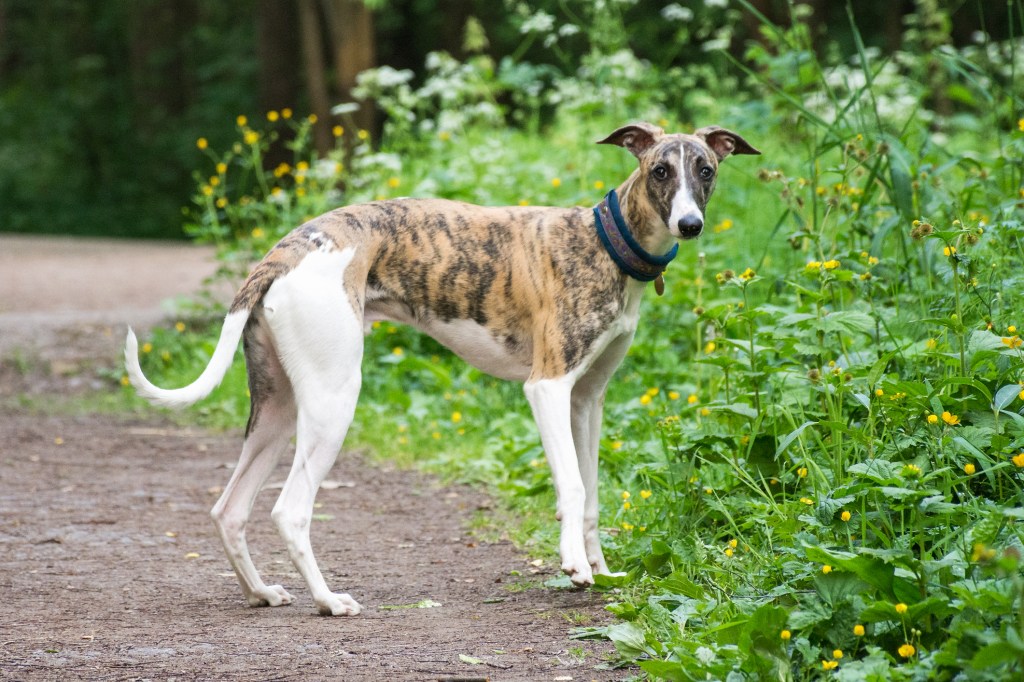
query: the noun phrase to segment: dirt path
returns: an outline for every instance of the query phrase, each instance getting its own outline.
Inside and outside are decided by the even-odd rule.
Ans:
[[[155,303],[193,291],[213,267],[208,252],[182,246],[0,237],[0,679],[43,680],[231,679],[236,680],[334,679],[343,680],[620,680],[631,672],[598,669],[611,645],[569,639],[573,626],[608,622],[601,593],[541,588],[555,567],[534,565],[508,542],[487,543],[474,536],[466,524],[488,504],[484,491],[440,486],[427,476],[369,463],[356,454],[343,453],[331,477],[334,485],[321,491],[313,537],[320,564],[331,586],[351,593],[365,606],[362,616],[339,619],[318,617],[269,520],[273,489],[259,497],[248,541],[259,570],[297,596],[296,605],[274,609],[246,608],[207,514],[236,457],[241,438],[124,416],[43,414],[16,407],[22,394],[34,393],[33,404],[45,404],[47,395],[71,389],[87,392],[106,386],[102,370],[115,365],[125,318],[151,324],[167,313]],[[288,463],[282,463],[270,486],[283,481]],[[425,600],[441,604],[430,608],[402,608]]]

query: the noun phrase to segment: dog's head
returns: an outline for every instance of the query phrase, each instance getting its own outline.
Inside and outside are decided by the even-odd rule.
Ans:
[[[629,201],[634,209],[631,213],[643,215],[646,220],[659,221],[677,239],[697,238],[703,231],[705,206],[715,186],[719,162],[730,154],[761,154],[738,134],[716,126],[701,127],[692,134],[665,134],[662,129],[648,123],[635,123],[618,129],[598,143],[622,146],[638,158],[639,166],[631,186]]]

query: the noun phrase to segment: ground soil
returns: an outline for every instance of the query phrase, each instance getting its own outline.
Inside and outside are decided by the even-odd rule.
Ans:
[[[297,598],[294,605],[277,608],[247,608],[207,515],[236,458],[241,436],[182,426],[159,416],[104,414],[89,410],[92,396],[115,388],[124,321],[143,327],[167,317],[166,300],[194,292],[215,267],[208,251],[180,245],[27,238],[0,235],[0,679],[29,680],[290,680],[622,680],[636,671],[604,669],[611,647],[607,642],[570,639],[575,626],[610,623],[602,593],[542,587],[557,567],[540,565],[507,541],[487,542],[476,536],[468,522],[493,506],[484,490],[443,485],[422,474],[372,462],[357,453],[343,452],[327,486],[320,493],[312,537],[322,571],[334,589],[351,593],[365,608],[359,617],[330,618],[318,616],[269,519],[275,488],[286,476],[285,462],[257,502],[248,541],[256,564],[269,583],[281,583]],[[424,600],[440,604],[429,608],[404,608]]]

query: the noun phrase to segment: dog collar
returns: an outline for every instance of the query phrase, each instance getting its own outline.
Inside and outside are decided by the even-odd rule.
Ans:
[[[640,281],[649,282],[658,279],[678,252],[678,244],[674,245],[671,250],[661,256],[652,255],[643,249],[636,241],[630,232],[622,215],[616,192],[613,188],[594,209],[595,220],[597,232],[605,248],[613,260],[625,274]]]

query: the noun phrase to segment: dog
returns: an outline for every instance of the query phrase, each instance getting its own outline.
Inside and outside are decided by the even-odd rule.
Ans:
[[[605,389],[634,337],[644,288],[650,280],[662,285],[661,274],[678,249],[678,240],[694,239],[703,232],[705,208],[715,185],[719,162],[731,154],[760,154],[737,133],[713,125],[688,134],[668,134],[652,124],[636,123],[619,128],[598,143],[622,146],[638,159],[638,168],[594,208],[482,207],[448,200],[398,199],[339,208],[306,222],[287,235],[255,266],[233,299],[209,364],[194,383],[172,391],[154,386],[140,370],[136,337],[129,328],[124,352],[128,377],[141,396],[160,406],[183,407],[206,397],[222,380],[242,338],[252,403],[239,462],[211,514],[249,605],[278,606],[294,602],[283,586],[264,584],[248,552],[244,533],[254,499],[295,435],[295,457],[271,516],[320,614],[357,615],[361,607],[351,596],[330,591],[311,550],[310,531],[315,496],[341,449],[360,391],[364,332],[379,319],[408,324],[432,336],[472,365],[499,378],[521,381],[540,433],[557,496],[561,568],[576,586],[593,585],[593,575],[608,573],[598,534],[598,449]]]

